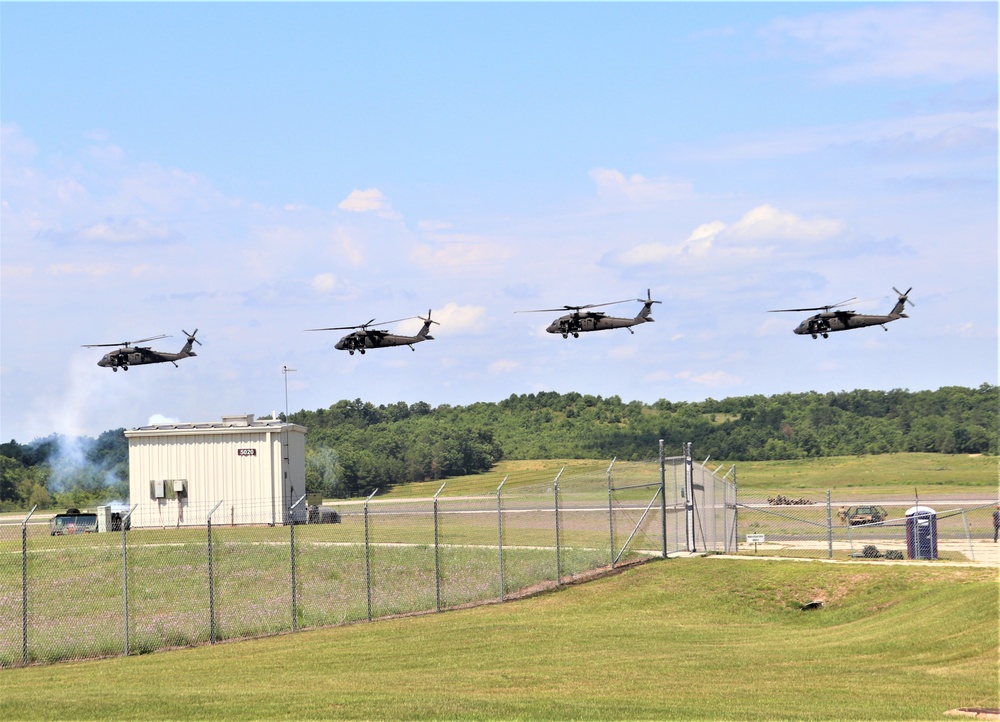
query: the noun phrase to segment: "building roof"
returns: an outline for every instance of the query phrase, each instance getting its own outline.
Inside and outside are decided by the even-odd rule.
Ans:
[[[305,432],[306,428],[297,424],[287,423],[279,419],[272,419],[256,420],[253,414],[227,415],[220,417],[222,421],[161,424],[144,426],[126,430],[125,435],[141,435],[145,433],[165,431],[191,431],[195,432],[218,431],[276,431],[291,430]]]

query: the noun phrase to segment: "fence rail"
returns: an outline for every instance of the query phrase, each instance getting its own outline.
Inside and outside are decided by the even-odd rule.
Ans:
[[[139,653],[168,647],[185,646],[506,599],[521,590],[558,585],[581,573],[686,549],[691,544],[677,529],[685,508],[684,457],[663,457],[616,473],[613,460],[604,475],[562,469],[550,483],[506,489],[503,481],[488,495],[448,496],[446,483],[430,499],[402,500],[372,498],[308,507],[301,499],[289,509],[287,526],[258,523],[271,509],[271,500],[218,501],[145,516],[123,510],[124,523],[108,533],[51,535],[48,523],[27,517],[17,524],[0,524],[0,667]],[[719,481],[710,473],[695,486],[713,486]],[[713,530],[704,539],[721,538],[723,533]]]

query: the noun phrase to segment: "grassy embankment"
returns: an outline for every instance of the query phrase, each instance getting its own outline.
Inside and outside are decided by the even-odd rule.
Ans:
[[[508,604],[133,657],[0,672],[0,716],[4,719],[658,719],[879,720],[940,719],[948,708],[998,705],[997,644],[998,593],[994,569],[834,565],[706,558],[654,562],[599,581]],[[819,598],[827,603],[821,610],[801,611],[801,604]]]

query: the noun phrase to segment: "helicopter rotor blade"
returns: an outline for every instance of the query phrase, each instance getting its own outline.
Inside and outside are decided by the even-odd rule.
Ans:
[[[381,321],[377,322],[377,325],[387,325],[404,321],[420,318],[419,316],[412,316],[383,322]],[[365,325],[371,325],[375,323],[374,319]]]
[[[199,345],[204,345],[196,339],[196,335],[198,331],[197,327],[193,333],[189,333],[182,329],[183,334],[184,333],[188,340],[198,344]]]
[[[357,330],[358,335],[363,335],[376,332],[373,330],[369,330],[368,326],[377,325],[387,325],[417,318],[421,318],[418,316],[414,316],[388,321],[377,321],[374,318],[365,323],[351,326],[339,327],[331,327],[307,329],[303,331],[319,331],[342,330]]]
[[[828,312],[832,309],[837,308],[853,301],[857,300],[856,296],[837,303],[825,306],[801,308],[787,309],[780,309],[770,310],[767,312],[795,312],[818,311],[824,311]]]
[[[576,306],[574,305],[565,305],[559,308],[539,309],[520,311],[514,313],[550,312],[563,312],[568,311],[578,313],[587,309],[595,308],[623,303],[630,302],[635,299],[625,299],[621,300],[597,304],[589,304]],[[638,300],[645,302],[642,298]]]
[[[119,343],[92,344],[82,345],[82,347],[90,348],[99,347],[127,347],[136,344],[159,340],[170,336],[162,333],[161,335],[130,341]]]

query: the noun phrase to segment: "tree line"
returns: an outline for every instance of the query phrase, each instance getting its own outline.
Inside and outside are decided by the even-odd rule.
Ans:
[[[577,393],[513,394],[505,400],[460,406],[398,403],[378,406],[360,399],[339,401],[327,408],[294,412],[288,420],[306,427],[306,488],[329,497],[357,496],[402,483],[486,472],[500,459],[585,458],[635,460],[654,458],[661,438],[670,454],[678,454],[682,443],[692,441],[700,455],[728,461],[796,459],[814,457],[910,452],[997,454],[1000,393],[996,385],[984,384],[977,388],[951,386],[932,391],[865,390],[754,395],[696,402],[671,402],[663,398],[651,404]],[[86,465],[70,473],[52,462],[60,440],[55,436],[22,445],[13,440],[0,446],[0,508],[20,508],[40,500],[57,505],[101,494],[127,495],[127,446],[122,428],[79,443]]]

